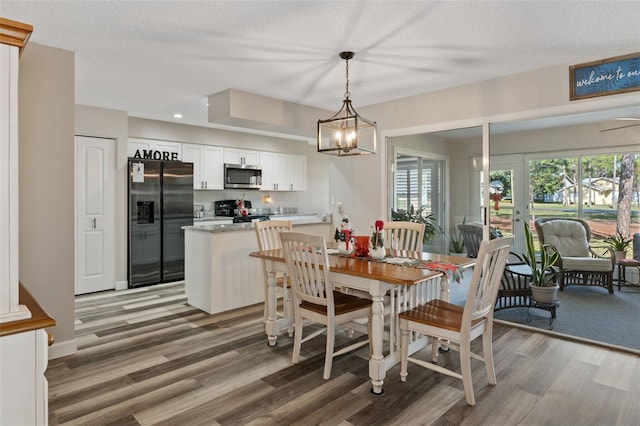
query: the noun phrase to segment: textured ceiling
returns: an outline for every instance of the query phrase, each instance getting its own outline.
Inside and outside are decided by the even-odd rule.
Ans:
[[[184,114],[183,123],[207,126],[206,97],[230,88],[336,111],[345,92],[345,67],[337,52],[348,49],[357,53],[350,63],[351,97],[355,108],[416,94],[559,64],[572,64],[640,51],[640,1],[375,1],[22,1],[0,0],[0,16],[34,25],[31,41],[76,52],[76,103],[126,111],[131,116],[171,121],[175,112]]]

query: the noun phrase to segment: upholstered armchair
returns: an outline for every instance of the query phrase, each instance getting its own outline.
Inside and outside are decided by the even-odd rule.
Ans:
[[[608,248],[610,256],[606,257],[596,253],[590,245],[591,231],[588,223],[580,219],[540,218],[535,221],[535,227],[539,238],[539,242],[559,253],[559,257],[557,265],[558,275],[558,282],[561,292],[566,286],[573,285],[600,286],[605,288],[613,294],[613,270],[616,263],[613,254]]]

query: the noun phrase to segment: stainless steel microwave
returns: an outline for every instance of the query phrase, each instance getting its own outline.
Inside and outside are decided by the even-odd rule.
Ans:
[[[253,189],[260,189],[262,182],[262,170],[259,166],[253,165],[233,164],[225,163],[224,168],[224,188]]]

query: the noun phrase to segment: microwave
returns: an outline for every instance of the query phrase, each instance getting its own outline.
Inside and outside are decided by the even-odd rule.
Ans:
[[[262,182],[262,170],[260,166],[254,165],[233,164],[225,163],[224,166],[224,188],[235,189],[260,189]]]

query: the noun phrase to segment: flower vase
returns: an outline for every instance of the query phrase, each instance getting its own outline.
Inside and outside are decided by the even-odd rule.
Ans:
[[[379,246],[375,248],[371,248],[369,252],[369,256],[374,259],[379,260],[384,258],[386,254],[386,250],[384,246]]]

